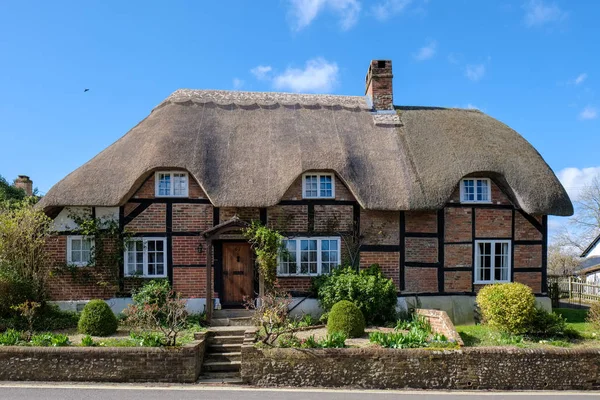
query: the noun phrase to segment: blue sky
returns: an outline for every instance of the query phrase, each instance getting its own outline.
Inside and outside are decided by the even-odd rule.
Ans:
[[[371,0],[176,1],[71,1],[5,1],[0,2],[0,137],[1,141],[0,174],[11,180],[18,174],[29,174],[41,193],[134,127],[156,105],[177,88],[200,88],[330,93],[364,95],[364,78],[370,59],[393,59],[395,103],[399,105],[426,105],[479,108],[517,130],[538,149],[573,194],[600,170],[600,98],[600,56],[598,52],[600,1],[532,0],[505,1]]]

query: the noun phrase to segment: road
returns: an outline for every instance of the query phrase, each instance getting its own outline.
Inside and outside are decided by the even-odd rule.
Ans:
[[[503,399],[518,400],[551,400],[581,398],[599,398],[600,394],[591,392],[441,392],[419,391],[366,391],[299,389],[263,389],[190,385],[186,386],[155,386],[103,384],[44,384],[10,383],[0,383],[0,400],[108,400],[228,400],[262,400],[269,399],[302,400],[320,399],[329,400],[410,400],[423,399],[444,400],[474,399],[497,400]]]

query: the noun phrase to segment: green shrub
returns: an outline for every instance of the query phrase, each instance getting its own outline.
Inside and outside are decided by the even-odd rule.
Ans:
[[[93,339],[90,335],[85,335],[83,338],[82,336],[81,345],[84,346],[88,347],[95,346],[95,343]]]
[[[77,327],[79,322],[80,314],[74,311],[63,311],[55,304],[45,303],[38,312],[38,315],[34,323],[34,329],[38,331],[48,331],[68,329]]]
[[[51,346],[54,347],[59,347],[68,346],[71,344],[69,339],[67,335],[63,334],[45,333],[34,335],[32,336],[30,344],[34,346],[38,346],[47,347]]]
[[[300,340],[296,336],[292,335],[280,336],[277,342],[280,348],[330,348],[345,348],[345,341],[347,337],[343,332],[334,332],[319,340],[315,339],[314,334],[305,339]]]
[[[561,337],[569,334],[569,331],[567,327],[566,320],[561,316],[557,314],[548,312],[541,308],[536,308],[531,324],[527,331],[528,334],[538,337]]]
[[[399,320],[396,325],[395,330],[412,330],[416,329],[418,330],[422,330],[428,333],[432,333],[432,329],[430,324],[425,317],[419,315],[415,313],[413,313],[410,320]]]
[[[503,332],[514,334],[522,334],[527,333],[533,321],[536,312],[534,295],[529,287],[520,283],[506,283],[486,286],[479,291],[476,301],[481,311],[481,315],[483,322]]]
[[[33,299],[35,294],[34,285],[21,277],[7,268],[0,268],[0,317],[9,318],[17,313],[11,308],[25,302],[25,301]]]
[[[25,335],[21,332],[13,329],[9,329],[0,335],[0,345],[5,346],[13,346],[18,344],[22,339],[22,337]]]
[[[78,332],[95,336],[108,336],[113,334],[117,331],[118,323],[117,318],[110,308],[107,303],[102,300],[91,300],[85,306],[78,323]]]
[[[329,334],[340,332],[351,338],[360,337],[364,335],[365,321],[363,314],[355,304],[346,300],[342,300],[334,305],[329,314],[327,326],[327,330]]]
[[[356,304],[363,314],[368,324],[384,324],[390,321],[395,321],[396,317],[397,293],[396,288],[392,280],[384,277],[378,265],[373,265],[367,269],[358,272],[349,267],[334,269],[331,274],[314,278],[312,284],[312,291],[316,293],[322,308],[327,312],[331,310],[333,305],[343,300],[347,300]]]
[[[588,311],[588,314],[586,320],[591,324],[592,324],[595,329],[599,330],[600,328],[600,302],[593,302]]]

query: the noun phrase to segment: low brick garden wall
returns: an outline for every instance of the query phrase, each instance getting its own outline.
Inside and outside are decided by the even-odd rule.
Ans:
[[[30,347],[20,346],[0,347],[0,381],[84,381],[107,382],[166,382],[189,383],[196,382],[201,371],[205,347],[205,340],[197,340],[189,344],[177,348],[123,347]]]
[[[571,350],[567,349],[470,348],[458,350],[438,351],[419,349],[348,348],[344,349],[301,349],[281,348],[259,349],[250,344],[242,346],[242,378],[246,383],[261,386],[278,386],[349,387],[379,389],[462,389],[521,390],[581,390],[600,389],[600,349]]]

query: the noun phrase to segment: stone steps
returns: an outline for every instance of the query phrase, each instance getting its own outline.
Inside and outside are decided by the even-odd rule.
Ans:
[[[241,366],[241,361],[205,361],[203,364],[203,371],[210,372],[234,372],[239,373]]]
[[[227,379],[241,379],[239,374],[241,366],[241,349],[244,342],[246,330],[250,328],[249,326],[213,326],[206,332],[206,350],[202,370],[204,375],[208,376],[217,373],[228,373],[235,374],[234,378],[228,375]],[[219,377],[210,379],[219,379]]]
[[[204,372],[199,378],[197,383],[202,384],[224,384],[239,385],[243,383],[240,376],[239,372]]]
[[[205,362],[220,362],[237,361],[241,361],[241,352],[226,352],[218,353],[214,352],[216,353],[208,353],[206,357],[205,358]]]

